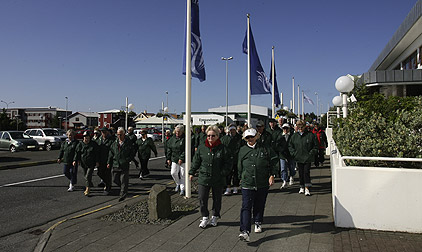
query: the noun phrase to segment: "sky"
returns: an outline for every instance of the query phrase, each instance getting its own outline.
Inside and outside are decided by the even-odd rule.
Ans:
[[[186,9],[186,0],[88,0],[0,0],[0,99],[8,103],[14,101],[9,107],[56,107],[65,108],[68,96],[68,109],[74,112],[95,112],[125,107],[126,96],[137,113],[144,111],[156,113],[168,103],[169,112],[181,113],[185,111],[186,94],[183,67]],[[334,96],[339,95],[334,85],[337,78],[347,74],[360,75],[368,70],[418,0],[305,0],[297,1],[263,0],[199,0],[201,37],[207,80],[202,82],[192,78],[192,112],[203,112],[213,107],[226,106],[226,64],[220,57],[234,57],[228,64],[228,85],[229,105],[247,104],[247,56],[242,53],[242,44],[246,30],[248,12],[258,53],[265,72],[269,75],[271,60],[271,47],[275,46],[275,57],[278,88],[283,94],[283,104],[288,107],[292,98],[292,76],[302,91],[316,103],[316,91],[322,107],[322,112],[326,112]],[[271,107],[271,95],[253,95],[251,104]],[[317,112],[317,106],[305,103],[305,112]],[[0,103],[0,107],[5,107],[6,103]]]

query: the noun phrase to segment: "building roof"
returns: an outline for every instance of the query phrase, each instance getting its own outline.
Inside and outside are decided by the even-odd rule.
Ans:
[[[78,114],[82,115],[83,116],[89,118],[87,117],[91,117],[98,118],[99,116],[99,114],[95,112],[76,112],[72,114],[68,117],[71,118],[77,115]]]
[[[115,109],[111,109],[113,110],[110,110],[98,112],[98,114],[114,113],[118,113],[122,110]]]

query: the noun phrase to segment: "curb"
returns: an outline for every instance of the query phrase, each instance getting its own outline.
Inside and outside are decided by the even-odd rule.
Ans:
[[[35,166],[49,164],[57,163],[57,159],[53,159],[55,160],[48,160],[42,161],[30,162],[22,163],[7,165],[0,166],[0,170],[14,169],[19,168],[33,166]]]

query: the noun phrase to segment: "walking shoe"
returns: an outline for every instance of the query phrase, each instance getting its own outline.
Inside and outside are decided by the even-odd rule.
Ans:
[[[310,196],[311,195],[309,189],[307,188],[305,188],[305,196]]]
[[[281,189],[287,188],[287,181],[283,181],[283,182],[280,188]]]
[[[210,222],[211,225],[215,227],[217,226],[218,218],[220,218],[216,216],[212,216]]]
[[[199,227],[205,229],[207,225],[209,225],[210,222],[208,217],[203,217],[201,221],[200,222]]]
[[[100,187],[104,187],[105,185],[105,183],[101,180],[99,184],[96,186]]]
[[[237,187],[233,187],[233,192],[231,193],[235,194],[238,194],[238,190]]]
[[[240,236],[238,236],[241,241],[249,242],[250,241],[249,234],[247,231],[243,231],[238,235]]]
[[[224,195],[227,195],[225,196],[231,195],[231,188],[228,187],[224,193]]]
[[[119,202],[123,201],[124,199],[125,201],[126,195],[124,195],[119,198]]]
[[[181,190],[180,192],[180,196],[184,196],[185,194],[185,190]]]
[[[299,194],[303,194],[305,192],[304,188],[301,187],[299,191]]]
[[[90,192],[90,188],[88,187],[87,186],[85,192],[84,190],[84,195],[87,196],[89,196]]]
[[[290,177],[289,184],[290,186],[294,184],[294,179],[291,175]]]
[[[180,185],[177,185],[174,190],[176,192],[178,192],[180,189]]]
[[[67,191],[70,192],[74,191],[74,186],[70,183],[69,187]]]
[[[261,233],[262,231],[262,229],[261,224],[257,223],[255,223],[255,230],[254,228],[255,233]]]

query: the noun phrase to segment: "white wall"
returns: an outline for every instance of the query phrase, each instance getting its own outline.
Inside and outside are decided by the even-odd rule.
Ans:
[[[333,210],[336,227],[371,229],[389,231],[398,231],[422,233],[422,192],[420,188],[422,181],[422,170],[418,169],[394,168],[341,166],[339,162],[340,157],[338,153],[330,155],[332,175],[333,203]]]

